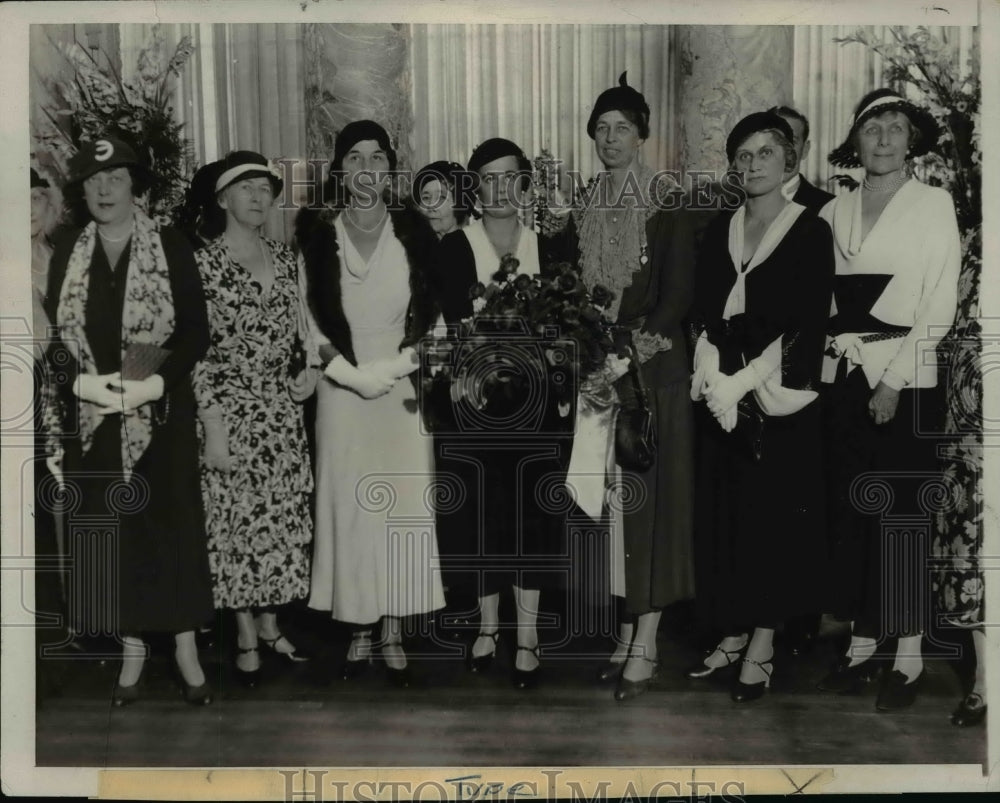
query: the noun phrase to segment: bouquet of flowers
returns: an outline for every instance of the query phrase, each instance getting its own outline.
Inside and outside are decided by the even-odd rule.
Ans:
[[[614,296],[600,284],[588,290],[569,264],[552,264],[541,277],[518,273],[519,261],[508,254],[488,286],[478,283],[470,289],[474,313],[446,337],[437,337],[424,345],[424,390],[441,397],[445,389],[453,404],[462,403],[482,423],[493,422],[497,427],[532,430],[555,409],[566,417],[578,392],[608,403],[614,398],[610,375],[605,368],[609,355],[618,353],[615,329],[605,316]]]
[[[182,136],[183,124],[176,121],[170,100],[174,83],[195,49],[189,36],[182,38],[170,58],[164,61],[164,38],[158,24],[154,25],[138,57],[134,79],[125,80],[115,72],[110,59],[105,56],[103,67],[96,57],[78,44],[54,44],[72,70],[69,80],[61,75],[47,79],[47,86],[57,108],[43,108],[44,122],[33,131],[36,148],[49,154],[64,183],[68,175],[68,162],[82,141],[92,141],[103,135],[112,135],[131,145],[137,153],[145,156],[153,175],[148,201],[148,211],[151,216],[166,222],[172,209],[182,201],[195,162],[191,141]]]

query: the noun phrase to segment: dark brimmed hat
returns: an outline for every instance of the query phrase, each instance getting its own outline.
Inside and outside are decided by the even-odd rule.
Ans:
[[[147,165],[138,156],[131,146],[119,139],[109,136],[105,136],[94,141],[81,143],[79,150],[69,160],[69,168],[70,176],[66,185],[77,184],[97,173],[108,169],[125,166],[134,167],[148,178],[151,178]]]
[[[33,168],[30,168],[30,174],[31,182],[30,187],[31,189],[38,188],[48,189],[50,185],[48,181],[40,176],[38,172]]]
[[[469,172],[460,163],[442,160],[430,163],[422,168],[415,174],[412,186],[411,194],[414,201],[419,204],[422,190],[426,184],[436,180],[447,184],[450,188],[455,210],[468,214],[472,213],[475,203],[469,192],[477,185],[478,177],[472,175],[468,180],[464,178]]]
[[[381,149],[386,153],[391,171],[396,170],[397,160],[397,154],[385,129],[376,122],[369,120],[362,120],[349,123],[338,134],[335,141],[333,163],[330,170],[334,172],[342,170],[342,161],[358,142],[369,140],[376,141]]]
[[[834,166],[846,168],[857,168],[862,167],[854,142],[855,134],[862,124],[873,116],[877,116],[889,111],[898,111],[904,113],[920,135],[918,140],[908,151],[908,157],[921,156],[931,151],[937,144],[940,133],[940,127],[929,111],[902,97],[890,89],[879,89],[866,94],[857,105],[850,130],[844,142],[832,151],[828,156],[828,162]]]
[[[459,176],[466,172],[465,168],[456,162],[442,160],[430,163],[422,168],[415,174],[412,186],[412,195],[417,201],[424,185],[434,180],[446,182],[454,191],[459,182]]]
[[[482,167],[491,162],[506,156],[512,156],[517,159],[520,171],[530,172],[531,164],[520,147],[510,140],[502,138],[491,138],[483,142],[476,147],[470,157],[467,170],[477,174]]]
[[[643,95],[635,89],[627,85],[627,70],[619,78],[619,86],[608,89],[601,93],[596,100],[587,124],[587,132],[591,139],[595,139],[595,132],[597,121],[602,115],[610,111],[630,111],[639,115],[647,127],[650,114],[650,109]]]
[[[218,193],[239,180],[251,178],[267,178],[271,183],[274,196],[280,195],[284,184],[279,169],[268,161],[264,156],[255,152],[242,150],[230,152],[222,159],[212,165],[206,166],[213,168],[200,180],[207,181],[209,176],[214,177],[213,193]],[[192,191],[202,171],[207,169],[202,167],[192,181]]]
[[[752,134],[773,129],[780,131],[791,144],[794,140],[794,134],[788,122],[773,111],[751,113],[742,119],[735,125],[727,138],[726,145],[726,153],[729,164],[733,163],[737,149]]]

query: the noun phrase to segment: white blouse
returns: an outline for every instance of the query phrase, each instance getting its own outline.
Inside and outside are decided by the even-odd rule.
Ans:
[[[865,238],[861,239],[861,189],[837,197],[825,205],[819,215],[832,226],[837,276],[889,273],[891,278],[869,313],[887,324],[911,328],[904,337],[862,343],[858,338],[866,333],[846,333],[831,339],[854,367],[860,364],[872,389],[881,381],[896,391],[905,387],[927,388],[937,385],[937,345],[954,321],[961,256],[960,240],[953,202],[948,191],[910,179],[897,191]],[[823,364],[823,382],[833,382],[838,359],[827,356]],[[835,298],[830,315],[836,314]]]
[[[500,268],[500,260],[489,239],[481,220],[473,220],[463,231],[471,246],[475,260],[478,280],[485,285],[489,284],[492,276]],[[519,260],[518,274],[522,273],[534,276],[540,274],[540,268],[537,233],[523,225],[514,257]]]

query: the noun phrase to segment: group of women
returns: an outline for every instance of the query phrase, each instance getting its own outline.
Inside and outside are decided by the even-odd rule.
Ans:
[[[876,677],[876,652],[887,633],[898,646],[876,703],[884,711],[912,704],[921,673],[919,616],[892,601],[906,558],[881,551],[880,518],[857,500],[856,478],[870,472],[934,471],[933,444],[916,436],[919,421],[941,414],[933,347],[954,316],[960,251],[950,196],[911,177],[906,160],[931,148],[938,131],[928,113],[885,89],[866,95],[831,163],[865,169],[864,183],[815,212],[791,200],[785,190],[799,164],[790,123],[773,112],[753,113],[735,125],[726,143],[726,158],[743,191],[740,207],[714,215],[696,248],[694,215],[662,203],[669,190],[640,159],[651,110],[623,78],[596,99],[587,127],[603,167],[590,197],[612,202],[580,204],[552,234],[538,235],[521,221],[532,165],[515,142],[497,138],[480,143],[465,166],[437,161],[415,174],[410,204],[391,197],[396,155],[385,129],[370,120],[351,123],[339,133],[321,203],[299,211],[294,232],[299,255],[260,233],[282,179],[259,153],[235,152],[198,172],[191,189],[200,249],[147,218],[135,204],[148,178],[130,147],[109,137],[80,149],[66,191],[81,193],[90,222],[54,247],[44,307],[65,347],[78,344],[57,395],[52,430],[76,435],[53,440],[54,469],[84,478],[83,506],[98,512],[121,479],[141,483],[144,503],[119,515],[117,631],[123,634],[124,660],[113,700],[120,705],[136,699],[147,629],[175,632],[182,688],[192,704],[211,701],[192,633],[219,607],[236,611],[238,676],[256,683],[262,645],[292,660],[308,659],[279,630],[273,608],[298,597],[355,628],[341,675],[353,679],[372,662],[377,645],[392,683],[410,682],[400,620],[440,609],[461,578],[442,573],[439,555],[461,557],[478,597],[479,629],[466,654],[470,671],[488,672],[501,635],[500,592],[514,591],[516,631],[512,680],[519,689],[536,686],[541,660],[536,621],[548,557],[564,554],[562,518],[536,492],[542,478],[566,473],[573,436],[572,412],[551,408],[531,434],[497,429],[507,411],[461,409],[468,401],[453,395],[444,401],[452,423],[427,436],[421,426],[416,347],[438,321],[455,324],[473,313],[471,289],[514,258],[520,274],[539,275],[555,260],[571,262],[587,286],[602,284],[614,293],[607,317],[631,335],[630,355],[647,387],[659,446],[654,467],[633,477],[642,491],[622,516],[622,617],[609,662],[597,673],[621,701],[643,694],[658,672],[657,631],[663,607],[692,595],[721,642],[686,674],[695,681],[736,666],[732,700],[756,700],[770,686],[776,628],[802,614],[826,611],[854,621],[851,647],[819,687],[845,693]],[[460,501],[437,510],[436,526],[416,527],[443,476],[460,481]],[[317,394],[315,467],[309,470],[301,400]],[[148,371],[126,375],[134,347],[162,347]],[[832,560],[829,589],[817,585],[815,568]],[[608,375],[620,378],[631,362],[612,356]]]

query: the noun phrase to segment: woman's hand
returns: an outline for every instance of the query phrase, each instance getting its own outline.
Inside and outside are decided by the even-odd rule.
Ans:
[[[288,383],[289,391],[292,398],[296,403],[303,403],[315,390],[318,378],[318,369],[314,367],[305,367],[294,379],[290,379]]]
[[[721,428],[726,432],[730,432],[736,427],[738,420],[738,415],[737,408],[735,405],[715,417]]]
[[[365,399],[374,399],[386,394],[391,391],[395,383],[395,379],[385,366],[375,366],[371,369],[359,367],[357,376],[352,384],[352,389]]]
[[[204,422],[205,441],[204,454],[205,465],[208,469],[227,473],[231,471],[235,464],[235,460],[230,453],[228,446],[228,435],[225,424],[221,419]]]
[[[606,358],[605,364],[603,370],[608,381],[613,383],[623,376],[628,372],[631,365],[631,357],[625,357],[623,358],[613,353],[609,353]]]
[[[155,401],[163,397],[164,386],[162,377],[154,374],[143,380],[121,380],[117,383],[121,390],[121,394],[117,409],[100,410],[101,415],[117,412],[129,414],[145,404]]]
[[[880,381],[873,392],[868,405],[869,413],[876,425],[888,423],[894,418],[899,403],[900,392],[892,388]]]
[[[379,377],[393,382],[408,375],[414,371],[418,365],[413,348],[407,348],[395,357],[379,359],[360,365],[358,370],[368,371]]]
[[[102,414],[120,412],[121,396],[117,389],[121,384],[120,371],[111,374],[97,375],[86,373],[79,373],[73,387],[74,394],[83,401],[97,405],[102,408]]]
[[[722,414],[734,407],[737,403],[747,392],[745,385],[737,378],[721,372],[711,380],[706,379],[705,388],[705,395],[709,411],[718,418]]]
[[[388,393],[395,384],[395,379],[385,360],[378,363],[370,363],[364,368],[355,366],[347,361],[343,356],[338,354],[329,362],[324,370],[324,374],[339,385],[350,389],[366,399],[373,399]],[[377,369],[371,367],[377,365],[382,366]]]

